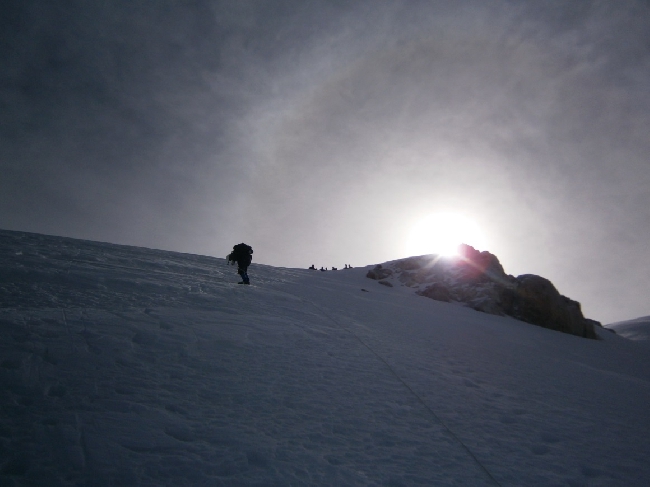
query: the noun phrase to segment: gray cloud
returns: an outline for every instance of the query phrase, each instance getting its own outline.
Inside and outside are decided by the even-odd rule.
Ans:
[[[453,208],[475,218],[488,234],[491,249],[511,273],[535,272],[553,280],[562,292],[583,302],[587,314],[606,321],[648,314],[643,291],[648,288],[649,188],[649,11],[645,2],[516,2],[512,1],[420,2],[251,1],[69,2],[62,4],[34,0],[6,2],[0,27],[0,227],[221,255],[237,240],[251,241],[261,262],[287,266],[364,264],[402,257],[404,236],[413,221],[431,211]]]

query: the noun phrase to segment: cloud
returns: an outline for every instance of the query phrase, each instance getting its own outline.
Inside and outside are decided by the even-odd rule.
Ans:
[[[564,293],[579,298],[586,285],[575,275],[589,268],[589,297],[607,294],[594,283],[607,277],[597,269],[627,269],[620,279],[644,283],[644,268],[630,264],[629,253],[643,256],[648,234],[648,108],[649,51],[648,8],[646,2],[455,2],[191,1],[51,2],[34,0],[5,2],[0,28],[0,223],[3,227],[220,255],[236,241],[255,240],[261,261],[281,265],[310,265],[314,255],[367,263],[398,258],[410,225],[429,212],[452,210],[471,215],[483,228],[509,273],[537,272],[553,280]]]

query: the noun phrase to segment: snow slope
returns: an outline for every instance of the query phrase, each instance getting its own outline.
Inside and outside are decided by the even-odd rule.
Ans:
[[[493,485],[641,486],[650,484],[650,365],[647,348],[602,329],[602,340],[589,340],[418,296],[406,287],[388,288],[364,277],[367,268],[324,272],[251,265],[252,287],[237,285],[238,275],[221,259],[0,230],[0,485],[344,486]]]
[[[646,316],[630,320],[613,323],[606,325],[607,328],[611,328],[619,335],[646,346],[650,346],[650,316]]]

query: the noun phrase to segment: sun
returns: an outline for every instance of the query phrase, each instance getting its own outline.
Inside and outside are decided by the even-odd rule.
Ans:
[[[443,256],[452,256],[457,254],[458,245],[465,243],[479,249],[485,249],[485,238],[479,226],[472,220],[462,215],[454,213],[436,213],[419,220],[411,229],[406,245],[406,251],[408,256],[430,254],[435,254]]]

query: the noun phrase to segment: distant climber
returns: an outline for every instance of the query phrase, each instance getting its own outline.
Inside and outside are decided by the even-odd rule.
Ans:
[[[250,285],[249,277],[247,273],[247,269],[252,260],[253,248],[245,243],[241,243],[234,246],[232,252],[227,257],[228,262],[233,264],[236,262],[238,266],[237,273],[241,276],[242,280],[239,284],[243,284]]]
[[[312,270],[316,270],[315,266],[313,264],[307,269]]]

